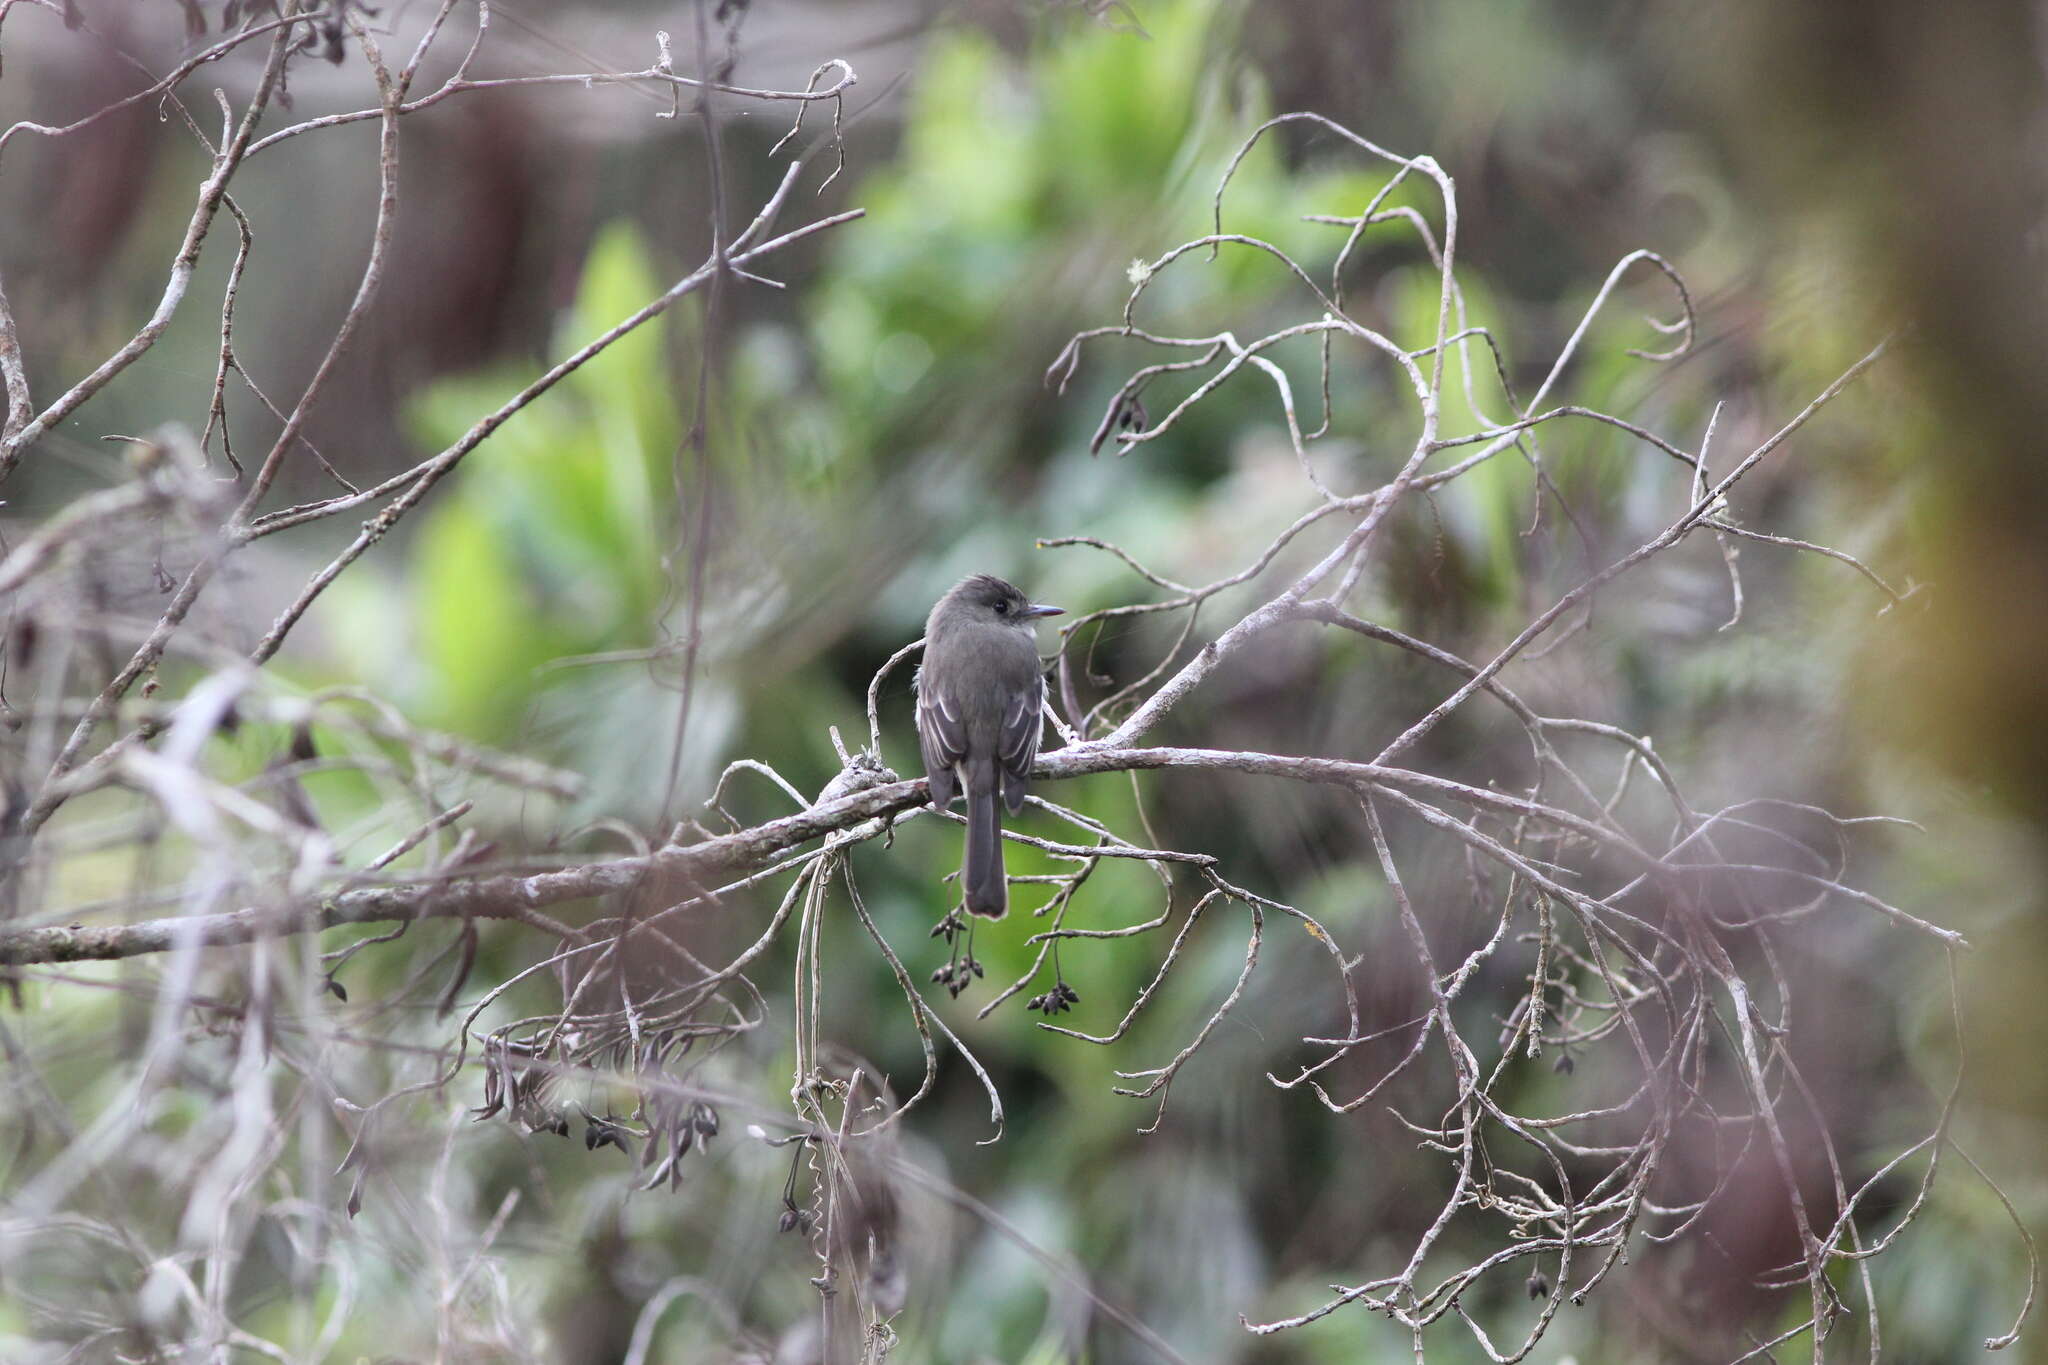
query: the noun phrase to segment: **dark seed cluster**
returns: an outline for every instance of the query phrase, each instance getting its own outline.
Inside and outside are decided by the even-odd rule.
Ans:
[[[1049,1017],[1070,1010],[1080,999],[1077,992],[1062,979],[1049,991],[1032,998],[1028,1003],[1028,1008],[1043,1013]]]

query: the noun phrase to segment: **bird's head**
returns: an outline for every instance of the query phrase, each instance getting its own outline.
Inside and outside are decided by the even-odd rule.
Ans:
[[[1063,608],[1032,602],[1015,586],[993,575],[975,574],[963,579],[948,592],[935,610],[934,619],[950,623],[1012,625],[1029,630],[1037,619],[1063,613]]]

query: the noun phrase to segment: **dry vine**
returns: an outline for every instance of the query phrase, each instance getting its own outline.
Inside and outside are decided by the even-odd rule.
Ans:
[[[301,439],[307,417],[379,290],[399,204],[402,129],[446,100],[520,86],[630,82],[757,102],[840,103],[854,73],[829,61],[803,90],[762,90],[677,74],[666,34],[645,70],[472,77],[491,30],[487,3],[452,74],[424,96],[413,89],[458,4],[443,0],[395,69],[361,6],[283,1],[234,9],[216,38],[120,103],[66,126],[15,124],[0,139],[67,136],[128,103],[159,101],[212,158],[159,306],[130,339],[40,410],[1,294],[2,478],[153,346],[181,308],[223,208],[237,228],[204,434],[139,443],[133,479],[54,514],[0,556],[10,631],[39,634],[38,662],[9,724],[0,962],[16,990],[81,984],[65,965],[163,955],[155,977],[96,977],[147,1006],[145,1059],[88,1126],[76,1127],[11,1029],[0,1027],[24,1110],[60,1140],[9,1178],[0,1270],[46,1330],[87,1350],[163,1348],[319,1359],[353,1309],[354,1284],[295,1342],[256,1337],[232,1319],[229,1289],[260,1222],[286,1229],[310,1266],[360,1205],[412,1100],[462,1092],[478,1114],[632,1150],[645,1186],[674,1185],[735,1108],[792,1160],[783,1224],[816,1247],[823,1358],[887,1356],[905,1292],[878,1188],[916,1175],[887,1142],[937,1083],[941,1048],[956,1050],[984,1087],[999,1137],[1003,1097],[866,908],[849,854],[930,813],[923,786],[883,767],[878,695],[903,649],[870,686],[868,745],[814,801],[758,761],[735,762],[694,819],[659,841],[619,826],[622,856],[497,863],[462,824],[478,798],[502,790],[573,794],[577,775],[419,729],[377,697],[349,690],[300,695],[265,670],[312,604],[502,426],[571,371],[688,295],[749,283],[751,263],[859,216],[857,209],[778,230],[804,161],[708,259],[412,468],[360,489]],[[1510,667],[1582,621],[1600,590],[1700,534],[1840,559],[1895,606],[1905,595],[1846,552],[1741,525],[1728,495],[1885,353],[1881,343],[1766,440],[1736,455],[1582,406],[1550,402],[1593,325],[1631,272],[1650,271],[1675,295],[1666,363],[1691,345],[1694,306],[1676,269],[1649,251],[1620,261],[1530,397],[1515,397],[1501,339],[1470,321],[1458,282],[1456,189],[1432,159],[1396,156],[1314,115],[1288,115],[1254,130],[1218,183],[1213,231],[1136,265],[1120,322],[1076,335],[1047,376],[1063,389],[1091,350],[1114,337],[1158,351],[1116,389],[1094,441],[1127,455],[1161,439],[1218,386],[1242,375],[1270,384],[1304,483],[1299,517],[1228,576],[1190,586],[1094,536],[1044,541],[1110,553],[1160,595],[1081,615],[1063,629],[1054,690],[1064,746],[1041,755],[1038,779],[1152,770],[1237,772],[1324,788],[1348,806],[1426,987],[1426,1009],[1391,1035],[1367,1034],[1357,999],[1360,974],[1385,968],[1342,947],[1343,930],[1233,881],[1220,859],[1035,799],[1066,840],[1009,832],[1067,869],[1047,878],[1033,968],[980,1006],[983,1015],[1033,987],[1046,1032],[1107,1047],[1167,990],[1188,943],[1231,922],[1244,943],[1242,972],[1183,1047],[1157,1065],[1119,1072],[1158,1126],[1176,1078],[1243,998],[1269,936],[1291,922],[1328,950],[1332,1033],[1302,1039],[1299,1069],[1267,1079],[1344,1115],[1421,1071],[1439,1107],[1401,1120],[1445,1164],[1442,1204],[1407,1254],[1298,1316],[1246,1326],[1273,1334],[1354,1305],[1402,1323],[1420,1361],[1428,1329],[1455,1319],[1496,1362],[1525,1359],[1564,1305],[1584,1301],[1630,1252],[1687,1238],[1725,1189],[1671,1181],[1673,1145],[1701,1131],[1727,1152],[1768,1151],[1802,1250],[1777,1282],[1805,1286],[1808,1317],[1750,1356],[1806,1334],[1814,1360],[1845,1313],[1881,1314],[1866,1268],[1920,1212],[1944,1155],[1955,1154],[1951,1090],[1925,1136],[1858,1181],[1829,1141],[1826,1199],[1803,1186],[1787,1129],[1812,1103],[1789,1046],[1795,982],[1777,966],[1776,937],[1828,908],[1874,913],[1905,940],[1953,956],[1961,937],[1855,886],[1847,869],[1850,832],[1875,822],[1755,798],[1702,810],[1646,737],[1594,718],[1539,713],[1507,685]],[[1493,460],[1526,460],[1549,499],[1542,441],[1570,423],[1601,423],[1687,470],[1689,493],[1661,531],[1557,596],[1490,658],[1474,661],[1372,619],[1360,605],[1390,520]],[[380,208],[356,293],[315,373],[257,458],[236,455],[222,393],[250,379],[234,346],[234,291],[263,237],[230,193],[245,161],[324,128],[377,122]],[[1272,633],[1315,627],[1337,648],[1373,641],[1443,670],[1442,698],[1369,760],[1143,743],[1203,683]],[[1278,127],[1307,121],[1389,171],[1370,203],[1314,219],[1343,235],[1322,279],[1271,243],[1225,229],[1225,195],[1241,159]],[[926,1069],[902,1099],[821,1026],[823,922],[850,913],[900,987]],[[361,510],[369,517],[242,657],[186,629],[223,568],[252,543]],[[1156,331],[1140,314],[1155,282],[1224,251],[1260,253],[1293,277],[1307,318],[1252,339]],[[1319,463],[1339,346],[1381,360],[1415,405],[1415,432],[1384,478],[1350,489]],[[511,1199],[464,1244],[427,1219],[442,1344],[528,1356],[493,1248]],[[154,622],[85,618],[73,608],[116,529],[154,523],[177,528],[185,565]],[[1399,339],[1358,320],[1344,286],[1360,245],[1386,237],[1426,256],[1440,284],[1433,336]],[[779,1017],[753,976],[776,949],[793,952],[791,1108],[778,1114],[718,1087],[720,1049]],[[1437,960],[1427,904],[1403,873],[1424,843],[1461,850],[1496,927],[1455,963]],[[1052,1022],[1074,1002],[1059,953],[1127,951],[1158,935],[1157,973],[1106,1033]],[[1467,704],[1503,707],[1527,742],[1490,783],[1455,780],[1402,761]],[[341,1028],[323,1008],[351,958],[437,920],[457,928],[392,1000]],[[298,778],[331,765],[359,770],[417,826],[392,847],[363,848],[309,812]],[[167,1241],[85,1207],[111,1154],[146,1139],[181,1204]],[[258,132],[294,63],[351,44],[377,104]],[[1571,1112],[1515,1112],[1504,1083],[1548,1052],[1566,1066],[1598,1056],[1632,1076],[1624,1098]],[[178,874],[102,902],[65,901],[50,871],[82,849],[181,849]],[[1078,648],[1107,622],[1157,615],[1181,626],[1156,666],[1082,705],[1092,678]],[[20,1261],[56,1244],[120,1260],[145,1285],[135,1303],[43,1297]],[[1144,862],[1161,883],[1157,915],[1126,924],[1085,925],[1091,874],[1112,858]],[[249,719],[290,726],[297,740],[260,783],[233,785],[209,772],[208,743]],[[186,79],[247,49],[262,56],[249,93],[210,136],[179,94]],[[1524,1338],[1499,1347],[1463,1299],[1483,1277],[1513,1274],[1543,1303]],[[744,907],[765,887],[774,908],[723,961],[705,961],[676,930],[688,914]],[[553,943],[482,993],[465,995],[482,939],[510,920]],[[179,1140],[148,1136],[149,1112],[180,1068],[221,1102]],[[412,1081],[363,1100],[337,1056],[376,1045],[417,1049]],[[763,776],[791,800],[789,815],[715,831],[727,779]],[[1305,431],[1278,347],[1303,337],[1320,347],[1321,423]],[[1488,1221],[1496,1251],[1453,1269],[1431,1259],[1460,1214]],[[265,506],[287,461],[324,465],[338,491],[294,506]],[[1911,1205],[1881,1233],[1860,1212],[1880,1182],[1920,1162]],[[156,668],[175,649],[205,666],[204,680],[176,699],[158,696]],[[982,971],[949,917],[950,960],[932,978],[957,997]],[[667,1305],[706,1287],[675,1280],[650,1298],[632,1336],[640,1360]],[[440,1046],[394,1043],[405,1002],[432,1003]],[[1524,983],[1514,1001],[1474,1000],[1474,981],[1506,962]],[[1241,590],[1252,604],[1197,645],[1200,615]],[[315,932],[372,922],[396,926],[321,954]],[[1195,383],[1154,421],[1142,398],[1164,376]],[[113,816],[51,823],[65,807],[108,793]],[[456,1124],[452,1119],[429,1202],[444,1212]],[[1449,396],[1483,417],[1478,431],[1445,434]],[[1097,1307],[1165,1358],[1166,1343],[1109,1303]],[[270,1182],[290,1145],[304,1157],[300,1181]],[[1394,198],[1434,186],[1436,219]],[[603,916],[570,922],[549,912],[595,899]],[[1339,1089],[1345,1061],[1371,1063],[1373,1079]]]

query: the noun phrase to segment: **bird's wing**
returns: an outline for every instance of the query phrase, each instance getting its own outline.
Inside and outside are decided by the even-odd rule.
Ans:
[[[916,721],[921,752],[934,804],[943,809],[953,799],[955,780],[954,768],[966,757],[966,735],[957,710],[924,679],[921,669],[917,681]]]
[[[1020,691],[1006,710],[998,740],[998,755],[1003,774],[1002,786],[1005,802],[1013,814],[1022,807],[1029,775],[1039,749],[1045,692],[1043,675],[1034,677],[1030,686]]]

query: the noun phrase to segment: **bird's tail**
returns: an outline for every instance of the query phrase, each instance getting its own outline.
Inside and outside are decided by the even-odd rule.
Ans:
[[[973,913],[991,918],[1001,918],[1007,911],[1007,886],[1003,860],[999,809],[994,786],[990,783],[970,787],[967,796],[967,828],[962,880],[966,908]]]

